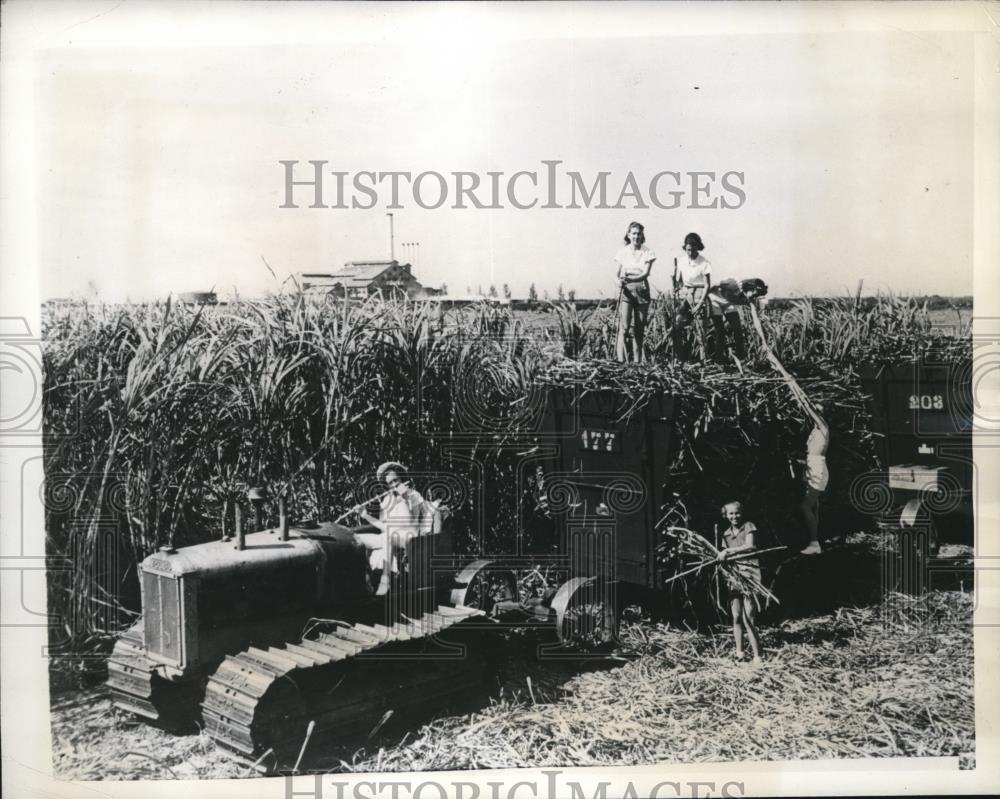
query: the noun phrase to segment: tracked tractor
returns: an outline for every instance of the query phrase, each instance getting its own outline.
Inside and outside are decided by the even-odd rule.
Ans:
[[[481,652],[469,647],[470,633],[485,616],[475,574],[452,566],[450,534],[436,518],[434,533],[410,540],[404,555],[409,567],[397,586],[384,597],[375,596],[368,578],[367,553],[350,528],[332,523],[264,530],[177,549],[164,547],[141,563],[143,613],[141,619],[120,637],[109,660],[109,684],[117,707],[169,728],[183,728],[200,720],[209,736],[249,757],[271,748],[282,757],[300,745],[310,721],[317,731],[348,735],[371,728],[386,710],[421,703],[442,709],[482,683],[489,670]]]

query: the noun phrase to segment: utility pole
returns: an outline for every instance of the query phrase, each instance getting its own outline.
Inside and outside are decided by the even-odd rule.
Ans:
[[[390,251],[390,260],[395,260],[394,255],[394,240],[393,217],[393,213],[389,212],[386,214],[389,218]]]

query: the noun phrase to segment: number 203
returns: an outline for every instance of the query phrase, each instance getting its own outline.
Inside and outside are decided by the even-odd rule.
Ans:
[[[909,409],[914,410],[922,409],[923,410],[942,410],[944,407],[943,397],[940,395],[909,395]]]

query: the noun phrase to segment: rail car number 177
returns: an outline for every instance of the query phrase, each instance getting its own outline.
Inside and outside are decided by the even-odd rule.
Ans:
[[[582,449],[593,451],[616,452],[620,451],[620,440],[618,431],[583,429],[581,433],[580,441]]]

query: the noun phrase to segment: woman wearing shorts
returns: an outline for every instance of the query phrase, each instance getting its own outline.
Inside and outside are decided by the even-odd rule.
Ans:
[[[822,550],[819,540],[819,513],[820,497],[826,489],[829,481],[829,473],[826,458],[830,435],[829,428],[825,420],[821,415],[824,411],[824,406],[820,404],[814,408],[806,404],[805,409],[814,425],[807,439],[806,447],[805,468],[803,473],[804,493],[802,504],[802,512],[809,541],[807,547],[800,552],[806,555],[820,554]]]

